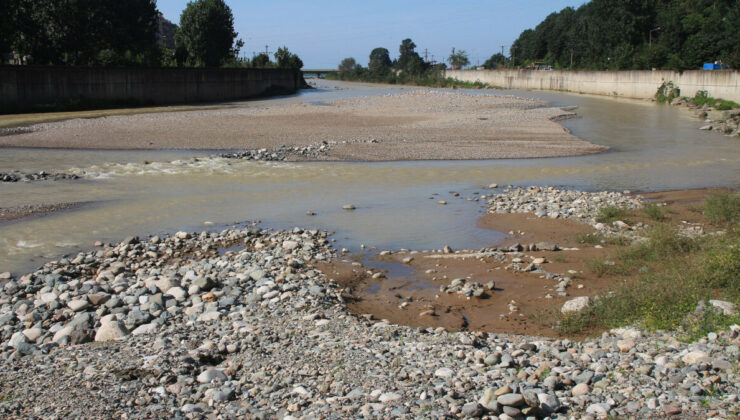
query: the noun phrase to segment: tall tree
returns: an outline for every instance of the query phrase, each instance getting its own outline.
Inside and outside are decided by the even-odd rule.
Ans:
[[[271,64],[269,56],[265,53],[261,53],[254,56],[251,61],[251,67],[260,68],[265,68],[270,67],[272,63]]]
[[[290,52],[287,47],[283,46],[282,48],[278,48],[277,52],[274,55],[278,68],[299,69],[303,67],[303,62],[297,55]]]
[[[237,35],[234,29],[232,10],[221,0],[196,0],[188,3],[180,18],[180,27],[176,36],[176,43],[184,49],[187,53],[186,63],[195,66],[218,66],[231,59],[233,50],[232,46]]]
[[[9,0],[10,8],[9,12],[3,14],[10,18],[12,30],[11,45],[12,49],[22,55],[31,57],[31,61],[37,64],[58,64],[81,65],[100,64],[100,54],[105,52],[109,56],[127,57],[129,63],[140,62],[157,50],[155,36],[157,21],[156,0],[128,0],[124,2],[113,0]]]
[[[349,57],[344,59],[339,63],[338,70],[342,73],[348,74],[354,72],[357,67],[357,64],[355,59],[351,57]]]
[[[13,20],[11,15],[14,9],[14,0],[0,0],[0,65],[3,61],[3,55],[12,51],[11,42],[11,41],[14,30]]]
[[[377,77],[380,76],[385,76],[390,70],[392,63],[389,55],[389,51],[385,48],[380,47],[372,50],[369,57],[369,61],[368,66],[370,74]]]
[[[400,55],[398,59],[397,66],[398,69],[410,75],[420,75],[425,69],[425,63],[415,50],[416,46],[411,39],[404,39],[399,47],[399,51]]]
[[[738,60],[732,58],[740,55],[740,2],[733,0],[593,0],[576,9],[568,8],[550,15],[533,29],[525,30],[514,43],[517,64],[524,62],[545,61],[556,66],[598,69],[638,69],[663,68],[680,70],[700,68],[703,62],[722,60],[736,67],[740,66]]]
[[[451,54],[448,58],[448,61],[454,69],[461,69],[469,64],[469,59],[466,51],[462,50],[455,51],[453,47]]]
[[[499,53],[497,53],[493,55],[483,63],[483,67],[487,69],[494,69],[506,63],[506,58],[503,54]]]

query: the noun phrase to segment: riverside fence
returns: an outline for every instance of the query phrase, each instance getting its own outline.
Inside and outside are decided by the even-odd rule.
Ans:
[[[0,111],[9,112],[27,110],[104,106],[109,105],[141,105],[154,104],[159,105],[225,101],[246,99],[264,95],[296,92],[302,85],[301,71],[286,69],[159,68],[60,67],[52,66],[0,66]]]
[[[557,71],[531,70],[447,70],[445,76],[462,81],[473,82],[477,81],[504,88],[519,89],[548,90],[642,99],[653,98],[663,82],[672,82],[681,89],[681,96],[693,96],[699,91],[706,91],[710,96],[740,102],[740,73],[736,71],[686,71],[682,72],[668,71]]]

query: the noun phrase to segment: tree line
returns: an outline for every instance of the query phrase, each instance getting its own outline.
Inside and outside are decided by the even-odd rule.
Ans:
[[[0,0],[0,63],[12,60],[17,64],[92,66],[119,66],[258,67],[301,68],[303,64],[299,57],[283,46],[274,53],[274,63],[266,52],[249,59],[239,57],[240,51],[244,44],[234,29],[233,13],[223,0],[195,0],[188,3],[181,16],[179,26],[171,24],[157,11],[156,0]]]
[[[634,69],[668,69],[675,70],[700,69],[703,63],[720,61],[734,68],[740,68],[740,0],[593,0],[576,9],[569,7],[550,15],[533,29],[524,30],[511,47],[511,62],[517,66],[527,66],[534,62],[543,62],[556,68],[569,69],[627,70]]]
[[[343,80],[356,80],[395,84],[415,84],[429,86],[447,86],[457,84],[453,80],[444,78],[444,71],[447,67],[445,63],[435,63],[426,61],[416,52],[417,45],[409,38],[402,40],[399,49],[399,57],[391,59],[389,49],[382,47],[375,48],[370,52],[368,66],[364,68],[354,57],[349,57],[342,60],[338,67],[339,73],[336,77]],[[452,53],[447,60],[454,68],[461,68],[469,64],[468,54],[463,50],[456,51],[453,47]]]

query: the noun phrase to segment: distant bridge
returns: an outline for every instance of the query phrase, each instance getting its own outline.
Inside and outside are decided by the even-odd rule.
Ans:
[[[326,76],[328,74],[335,74],[339,72],[337,69],[304,69],[300,70],[302,71],[304,77],[313,77],[322,78]]]

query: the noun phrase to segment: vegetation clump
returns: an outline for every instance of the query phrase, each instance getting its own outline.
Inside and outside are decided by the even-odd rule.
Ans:
[[[627,216],[627,209],[619,207],[613,206],[605,206],[600,208],[597,216],[596,221],[600,223],[612,223],[616,221],[620,220],[624,221]]]
[[[615,276],[614,290],[594,299],[593,305],[583,311],[566,315],[557,312],[556,330],[565,335],[582,335],[627,325],[636,325],[649,330],[664,330],[678,328],[680,337],[686,340],[695,340],[711,332],[740,322],[740,316],[724,313],[707,302],[713,299],[725,300],[740,306],[740,232],[737,228],[740,211],[740,197],[726,193],[709,197],[704,208],[704,215],[713,223],[721,223],[725,228],[722,234],[712,234],[699,237],[689,237],[676,228],[666,223],[660,223],[643,232],[645,238],[630,245],[620,247],[606,259],[590,261],[588,268],[598,276]]]
[[[446,64],[442,63],[433,64],[424,60],[416,51],[416,44],[410,39],[404,39],[399,46],[399,58],[391,60],[389,51],[385,48],[379,47],[372,50],[369,56],[368,66],[364,67],[351,57],[343,59],[338,67],[338,74],[328,74],[327,78],[336,80],[357,81],[393,84],[403,84],[443,88],[450,87],[457,88],[478,89],[490,87],[486,84],[479,82],[465,82],[445,77]],[[470,63],[466,52],[462,50],[453,50],[448,60],[453,67],[463,67]]]
[[[704,63],[719,61],[733,68],[740,68],[740,2],[733,0],[695,0],[689,1],[663,0],[630,1],[592,0],[577,8],[567,7],[548,16],[534,28],[523,31],[511,47],[514,66],[526,66],[533,62],[546,62],[557,69],[634,70],[664,69],[679,70],[701,69]]]
[[[740,104],[733,101],[722,99],[718,99],[708,96],[707,91],[698,91],[694,97],[690,99],[690,102],[699,107],[705,106],[711,107],[718,110],[729,110],[737,108],[740,108]]]
[[[663,82],[656,92],[655,98],[658,103],[670,103],[676,98],[680,97],[680,89],[671,81]]]
[[[304,63],[284,46],[274,54],[275,62],[271,62],[268,53],[256,55],[250,60],[239,56],[244,44],[234,29],[234,19],[231,8],[222,0],[190,0],[182,13],[179,26],[172,24],[158,11],[155,0],[131,0],[123,1],[107,0],[85,1],[25,0],[0,0],[0,65],[7,59],[13,64],[89,66],[206,67],[270,67],[300,69]]]
[[[712,223],[718,225],[725,225],[733,227],[737,225],[740,220],[740,194],[733,194],[722,193],[714,195],[707,199],[704,208],[704,216]]]

